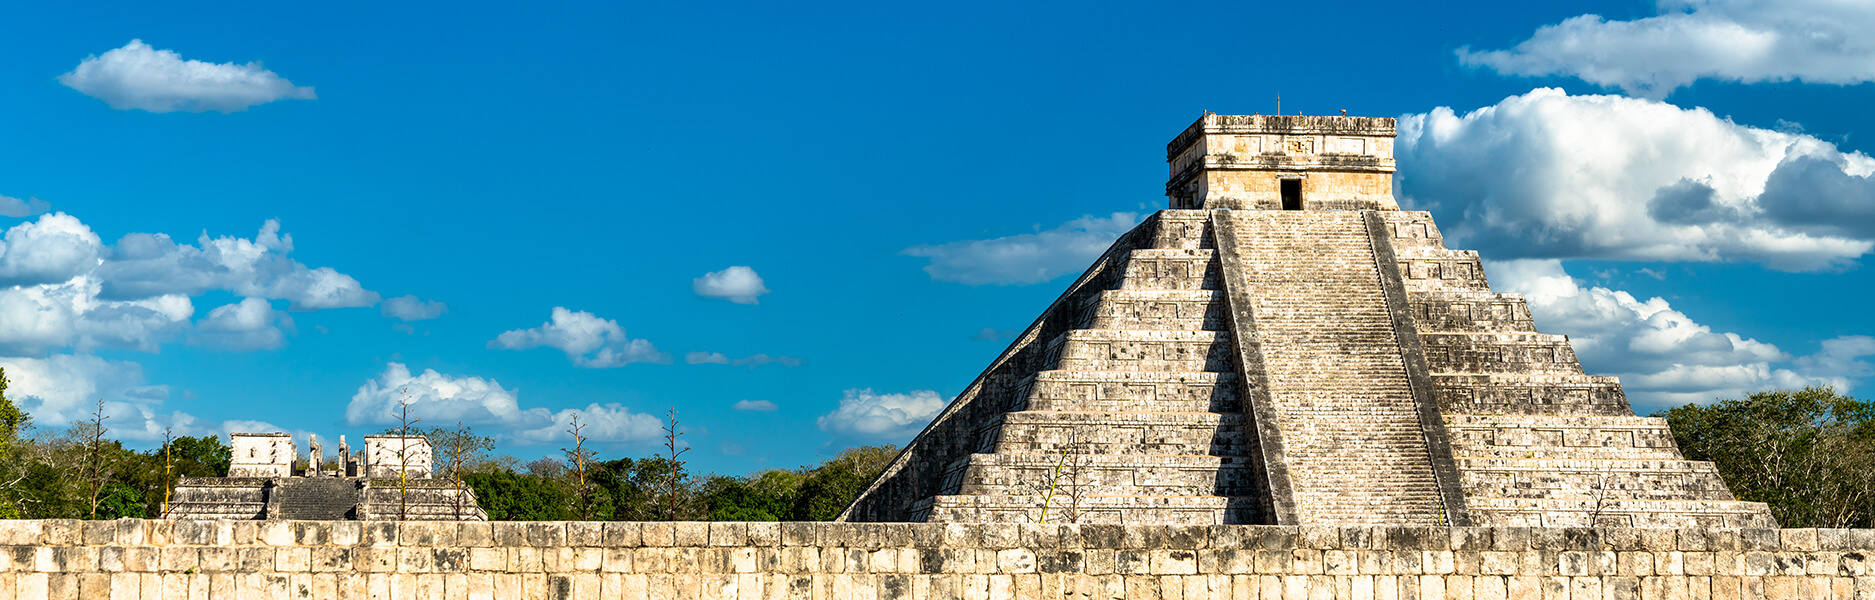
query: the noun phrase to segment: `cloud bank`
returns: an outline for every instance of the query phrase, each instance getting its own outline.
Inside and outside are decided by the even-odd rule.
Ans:
[[[562,307],[553,307],[549,321],[535,328],[506,331],[487,344],[491,349],[524,350],[542,347],[554,348],[563,352],[574,365],[587,368],[612,368],[634,363],[648,363],[667,364],[672,361],[670,355],[657,350],[650,341],[628,338],[624,330],[615,320],[603,319],[591,313],[571,311]]]
[[[91,97],[105,101],[111,108],[120,110],[139,109],[154,113],[215,111],[225,113],[244,111],[253,106],[284,99],[316,99],[314,88],[298,86],[253,62],[245,64],[225,63],[219,64],[183,59],[174,51],[158,50],[134,38],[124,47],[86,58],[72,71],[58,77],[60,83]]]
[[[1512,49],[1474,52],[1468,46],[1457,51],[1460,63],[1516,76],[1568,76],[1605,87],[1620,88],[1628,94],[1659,99],[1700,79],[1750,83],[1798,80],[1813,83],[1848,84],[1875,81],[1875,38],[1866,33],[1875,29],[1875,4],[1834,0],[1780,0],[1774,3],[1743,0],[1659,0],[1657,16],[1629,21],[1609,21],[1597,15],[1580,15],[1540,29]]]
[[[900,439],[918,433],[948,402],[932,390],[918,390],[902,394],[877,394],[869,389],[847,389],[837,410],[817,418],[818,428],[828,432],[882,438]]]
[[[1406,207],[1434,211],[1456,244],[1499,258],[1580,258],[1680,261],[1751,261],[1779,270],[1810,271],[1848,268],[1875,246],[1875,160],[1861,153],[1846,153],[1815,137],[1738,125],[1702,109],[1684,109],[1664,103],[1617,96],[1571,96],[1557,89],[1539,89],[1460,116],[1446,107],[1400,118],[1396,156],[1399,163],[1396,193]]]
[[[984,240],[966,240],[934,245],[921,245],[905,249],[901,254],[931,259],[923,270],[935,280],[973,285],[1024,285],[1045,282],[1066,274],[1080,272],[1098,257],[1122,234],[1138,224],[1139,216],[1135,213],[1115,213],[1107,217],[1084,216],[1048,230]]]
[[[471,376],[451,376],[429,369],[415,375],[402,363],[390,363],[379,376],[367,381],[356,391],[346,409],[346,423],[353,427],[394,425],[400,422],[396,415],[401,403],[408,402],[410,415],[434,426],[459,422],[497,432],[503,440],[532,445],[572,440],[567,430],[576,416],[584,427],[581,434],[596,442],[636,442],[654,439],[661,433],[662,421],[654,416],[634,412],[616,403],[591,404],[584,408],[553,410],[541,407],[519,408],[517,391],[504,388],[495,380]]]
[[[1738,398],[1768,388],[1791,388],[1809,385],[1832,385],[1845,392],[1853,388],[1855,378],[1869,374],[1871,366],[1860,358],[1875,354],[1875,337],[1849,336],[1824,341],[1818,354],[1796,358],[1774,345],[1729,332],[1718,332],[1673,309],[1664,298],[1638,299],[1627,292],[1585,284],[1567,274],[1558,260],[1521,260],[1485,263],[1495,289],[1524,293],[1537,324],[1546,331],[1566,332],[1584,367],[1589,373],[1619,376],[1631,400],[1639,406],[1640,412],[1691,402],[1707,403],[1722,398]]]

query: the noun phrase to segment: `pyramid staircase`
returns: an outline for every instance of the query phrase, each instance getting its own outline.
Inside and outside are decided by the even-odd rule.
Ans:
[[[1736,501],[1711,463],[1684,460],[1664,419],[1635,416],[1616,378],[1585,375],[1566,336],[1538,333],[1521,294],[1491,292],[1476,251],[1448,250],[1429,212],[1375,211],[1385,221],[1442,412],[1471,515],[1476,524],[1514,526],[1691,527],[1776,527],[1764,504]]]
[[[1491,291],[1476,252],[1448,249],[1428,213],[1401,211],[1392,198],[1394,120],[1370,117],[1205,114],[1167,145],[1169,206],[1124,235],[929,424],[839,518],[846,521],[989,521],[1186,524],[1216,523],[1674,527],[1776,527],[1764,504],[1736,501],[1709,463],[1683,460],[1663,419],[1635,417],[1617,380],[1584,374],[1566,336],[1539,333],[1521,296]]]
[[[1162,213],[1150,229],[1165,231],[1114,257],[1110,276],[1058,307],[1073,315],[1071,326],[1046,340],[1041,367],[1017,383],[1011,410],[985,420],[973,434],[977,451],[954,458],[942,475],[943,492],[918,509],[931,520],[978,521],[1217,524],[1258,522],[1256,500],[1261,494],[1246,419],[1235,391],[1234,352],[1214,244],[1204,232],[1205,213],[1180,210],[1190,214]]]

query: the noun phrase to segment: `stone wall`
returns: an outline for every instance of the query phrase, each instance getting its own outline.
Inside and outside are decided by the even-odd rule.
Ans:
[[[0,521],[0,598],[714,598],[1151,599],[1588,599],[1875,598],[1875,530],[1481,528],[797,523],[426,523],[420,522]]]

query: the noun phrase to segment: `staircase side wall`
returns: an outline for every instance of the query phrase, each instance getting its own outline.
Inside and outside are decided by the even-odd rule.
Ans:
[[[1015,404],[1025,400],[1019,385],[1031,375],[1046,367],[1049,342],[1075,326],[1081,319],[1080,309],[1089,297],[1113,287],[1122,258],[1134,248],[1149,247],[1161,223],[1157,217],[1150,217],[1118,240],[984,371],[902,450],[886,470],[839,516],[838,521],[867,522],[893,522],[924,521],[928,515],[930,498],[957,491],[944,489],[944,475],[957,461],[965,459],[979,447],[978,427],[1015,408]]]

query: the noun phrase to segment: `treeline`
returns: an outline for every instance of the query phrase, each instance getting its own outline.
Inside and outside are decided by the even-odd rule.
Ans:
[[[1677,443],[1689,460],[1712,461],[1738,500],[1766,502],[1780,526],[1788,528],[1875,528],[1875,403],[1844,396],[1827,387],[1811,387],[1800,390],[1773,390],[1708,405],[1686,405],[1653,414],[1668,419]]]
[[[739,477],[690,473],[674,417],[667,428],[666,452],[654,457],[601,459],[580,438],[559,456],[522,463],[511,457],[494,454],[494,440],[465,427],[406,431],[425,434],[433,443],[438,477],[455,480],[472,489],[491,520],[610,520],[821,521],[833,519],[881,472],[897,452],[891,445],[851,448],[818,465],[762,471]],[[101,402],[87,420],[62,428],[35,428],[31,417],[5,396],[5,375],[0,372],[0,519],[71,519],[160,518],[180,477],[219,477],[227,474],[232,452],[219,436],[175,437],[148,451],[130,450],[112,438]],[[398,427],[383,433],[407,432]]]

